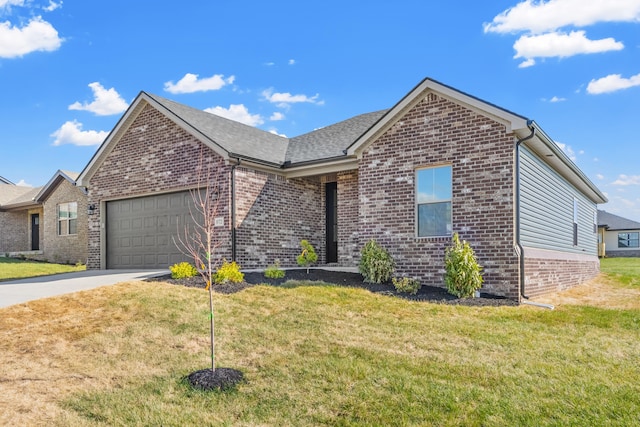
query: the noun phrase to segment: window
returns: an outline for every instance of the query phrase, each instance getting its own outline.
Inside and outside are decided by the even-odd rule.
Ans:
[[[59,204],[57,209],[58,211],[58,235],[73,235],[77,234],[77,204],[78,203],[74,202]]]
[[[574,198],[573,203],[573,245],[576,246],[578,245],[578,200]]]
[[[618,248],[638,248],[640,244],[640,232],[623,232],[618,234]]]
[[[416,170],[416,177],[417,232],[418,237],[447,236],[452,235],[452,211],[451,207],[452,191],[452,166],[442,166]]]

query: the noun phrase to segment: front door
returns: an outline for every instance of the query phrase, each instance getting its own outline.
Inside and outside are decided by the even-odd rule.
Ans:
[[[31,214],[31,250],[35,251],[39,249],[39,214]]]
[[[336,263],[338,260],[338,228],[337,221],[338,217],[337,200],[337,183],[335,182],[325,184],[326,212],[326,263]]]

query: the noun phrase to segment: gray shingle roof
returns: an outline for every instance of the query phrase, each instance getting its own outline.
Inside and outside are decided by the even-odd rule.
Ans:
[[[172,113],[186,124],[232,155],[258,160],[277,165],[282,165],[286,162],[293,164],[328,159],[345,156],[344,151],[360,136],[381,118],[385,114],[386,110],[363,114],[323,128],[292,138],[287,138],[250,126],[231,120],[155,95],[146,93],[148,96]]]
[[[602,210],[598,210],[598,226],[605,227],[610,230],[623,230],[640,229],[640,222],[633,221],[607,212]]]
[[[344,151],[359,137],[384,116],[388,110],[382,110],[380,111],[363,114],[317,130],[290,139],[286,160],[293,164],[301,162],[305,162],[332,158],[346,155]]]
[[[234,154],[275,164],[283,164],[288,144],[288,139],[278,135],[265,131],[194,108],[167,99],[156,95],[146,94],[211,141],[232,155]]]

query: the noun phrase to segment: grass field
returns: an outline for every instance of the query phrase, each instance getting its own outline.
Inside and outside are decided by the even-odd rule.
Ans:
[[[74,265],[55,264],[17,259],[12,258],[0,257],[0,281],[47,275],[85,270],[85,266],[81,265],[73,266]]]
[[[287,288],[257,286],[232,295],[215,295],[218,365],[242,370],[247,381],[228,393],[207,393],[190,390],[181,377],[209,365],[207,292],[160,283],[132,282],[0,309],[0,425],[162,425],[166,426],[207,425],[251,426],[258,425],[452,425],[533,425],[639,425],[640,413],[640,288],[618,280],[617,272],[607,272],[595,282],[616,301],[620,291],[634,300],[624,308],[609,308],[601,295],[596,305],[587,305],[574,295],[567,304],[562,294],[550,297],[557,304],[554,311],[525,306],[476,308],[413,302],[371,294],[363,290],[301,284]],[[628,265],[623,274],[638,279],[634,265]]]

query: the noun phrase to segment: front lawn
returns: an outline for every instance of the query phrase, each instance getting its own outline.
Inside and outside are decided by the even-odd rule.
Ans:
[[[0,257],[0,281],[40,276],[47,275],[85,270],[85,266],[81,265],[75,266],[69,265],[48,263],[16,259],[12,258]]]
[[[601,271],[608,274],[613,277],[616,278],[619,283],[627,287],[640,289],[640,258],[605,258],[601,260]]]
[[[638,425],[640,413],[640,308],[621,310],[574,305],[559,306],[554,311],[530,307],[468,307],[406,301],[351,288],[328,286],[252,287],[231,295],[215,294],[218,366],[240,369],[247,380],[229,393],[207,393],[191,390],[180,378],[208,365],[208,312],[206,291],[160,283],[132,282],[0,309],[0,425],[390,425],[576,425]]]

